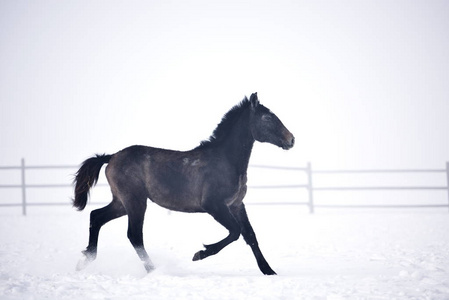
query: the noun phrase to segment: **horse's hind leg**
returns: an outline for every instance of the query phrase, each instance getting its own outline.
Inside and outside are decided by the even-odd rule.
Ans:
[[[131,243],[135,249],[139,257],[143,263],[145,268],[148,273],[154,270],[154,266],[147,253],[144,246],[143,239],[143,226],[145,213],[147,205],[146,198],[140,199],[134,199],[131,201],[126,202],[128,203],[132,203],[133,207],[128,207],[128,237]]]
[[[87,265],[89,263],[96,259],[97,253],[97,249],[99,233],[102,226],[108,222],[119,217],[126,215],[126,212],[121,202],[114,197],[111,203],[105,207],[92,211],[90,215],[89,242],[88,246],[83,252],[86,258],[78,263],[77,270],[83,270]]]

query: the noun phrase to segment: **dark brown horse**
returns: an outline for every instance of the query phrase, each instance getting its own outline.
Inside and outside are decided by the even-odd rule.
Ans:
[[[100,229],[105,223],[128,214],[128,237],[148,272],[155,269],[144,247],[142,228],[148,199],[167,209],[184,212],[206,212],[229,231],[229,235],[215,244],[205,245],[205,249],[197,252],[193,257],[194,262],[216,254],[226,246],[239,238],[240,233],[252,250],[262,273],[268,275],[276,274],[271,268],[262,254],[242,201],[247,191],[247,170],[251,152],[255,141],[270,143],[287,150],[294,146],[294,137],[271,111],[259,103],[256,92],[249,99],[246,98],[226,114],[209,139],[191,151],[175,151],[142,146],[132,146],[112,155],[98,155],[84,161],[75,177],[75,197],[72,205],[82,211],[86,205],[90,188],[96,184],[102,165],[108,163],[106,174],[113,196],[112,202],[105,207],[91,212],[89,244],[84,252],[85,258],[77,265],[80,270],[96,258],[98,238]]]

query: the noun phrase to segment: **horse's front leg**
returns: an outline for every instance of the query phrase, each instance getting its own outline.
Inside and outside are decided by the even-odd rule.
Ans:
[[[206,212],[210,214],[218,222],[222,225],[229,230],[229,235],[225,238],[217,243],[209,245],[204,245],[205,249],[197,252],[193,257],[193,261],[201,260],[209,256],[217,254],[221,250],[228,245],[239,238],[240,234],[240,226],[238,222],[230,211],[228,207],[223,203],[218,203],[210,201],[211,202],[206,202],[203,206]]]
[[[241,232],[246,242],[251,248],[254,254],[258,264],[259,268],[263,274],[268,275],[276,275],[276,274],[269,265],[262,253],[259,247],[257,239],[253,229],[249,221],[244,204],[242,203],[238,206],[234,207],[233,206],[231,210],[233,214],[238,221],[241,227]]]

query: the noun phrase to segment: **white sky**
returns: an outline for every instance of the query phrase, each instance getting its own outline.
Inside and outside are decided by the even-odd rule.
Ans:
[[[183,150],[193,148],[210,135],[222,116],[245,96],[257,91],[262,103],[274,111],[296,136],[297,144],[290,152],[259,144],[254,150],[252,162],[301,165],[310,160],[315,166],[359,168],[382,167],[443,167],[449,156],[449,1],[243,1],[239,0],[213,1],[17,1],[0,0],[0,165],[17,165],[23,156],[29,164],[76,164],[95,153],[113,153],[134,143]]]

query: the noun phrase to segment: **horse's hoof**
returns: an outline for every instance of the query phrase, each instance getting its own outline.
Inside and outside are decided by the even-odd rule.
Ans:
[[[87,258],[83,258],[85,259],[80,259],[77,264],[76,269],[76,271],[80,271],[85,269],[92,261]]]
[[[80,271],[86,268],[90,263],[96,259],[96,253],[92,254],[92,253],[86,250],[85,249],[82,253],[84,257],[78,261],[76,268],[76,271]]]
[[[154,265],[150,262],[144,262],[144,266],[147,272],[148,273],[152,272],[154,269],[155,271],[155,269]]]
[[[263,272],[265,276],[266,275],[277,275],[277,273],[272,270],[271,270],[267,272]]]
[[[277,275],[277,273],[273,270],[272,270],[270,266],[266,266],[268,267],[261,268],[262,273],[265,275]]]
[[[194,256],[192,260],[195,261],[201,260],[205,258],[206,257],[207,257],[204,250],[200,250],[202,251],[198,251]]]

